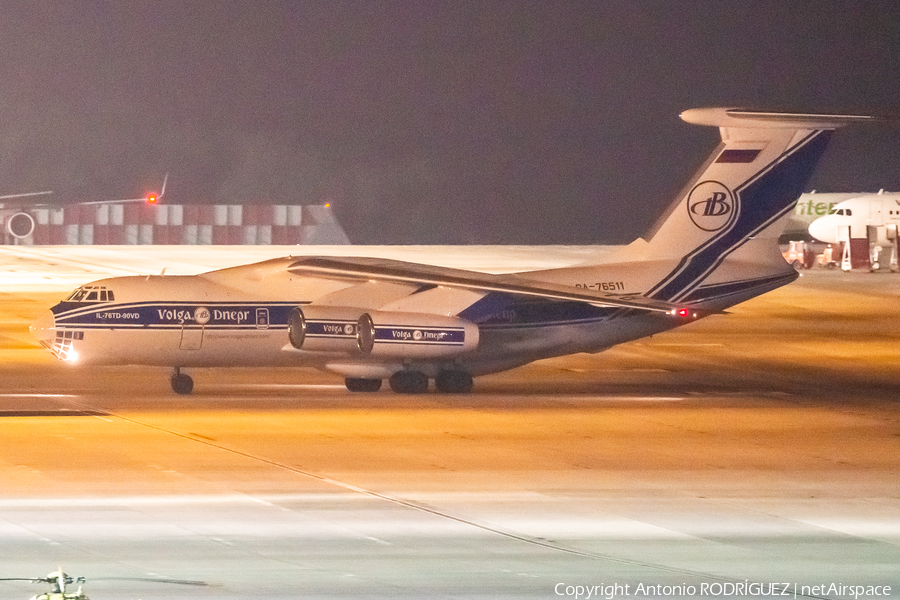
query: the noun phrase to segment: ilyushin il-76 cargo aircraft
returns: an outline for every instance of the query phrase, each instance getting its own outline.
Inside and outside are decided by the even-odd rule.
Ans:
[[[172,390],[185,395],[193,390],[190,368],[242,366],[312,366],[342,375],[350,392],[375,392],[386,378],[396,393],[423,393],[432,378],[439,392],[464,393],[473,389],[473,376],[503,371],[543,358],[595,351],[669,330],[787,284],[799,275],[782,257],[777,244],[783,218],[790,214],[834,129],[875,117],[762,112],[740,109],[710,108],[686,110],[680,117],[691,124],[719,127],[722,140],[645,239],[601,252],[591,264],[501,275],[366,257],[288,257],[191,276],[132,276],[106,279],[82,286],[31,325],[35,337],[61,360],[80,365],[136,365],[172,367]]]

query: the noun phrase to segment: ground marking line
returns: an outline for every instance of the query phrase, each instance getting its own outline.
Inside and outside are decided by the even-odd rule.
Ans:
[[[712,574],[634,560],[570,548],[524,535],[511,532],[473,521],[415,503],[288,465],[275,460],[227,447],[215,442],[165,428],[111,412],[104,412],[108,416],[114,417],[123,421],[197,443],[268,465],[357,493],[482,530],[503,537],[543,548],[581,557],[652,569],[658,571],[714,580],[724,582],[743,582],[745,579],[736,579]],[[821,600],[830,600],[826,597],[798,594],[799,596]],[[69,401],[87,409],[98,410],[80,402]]]

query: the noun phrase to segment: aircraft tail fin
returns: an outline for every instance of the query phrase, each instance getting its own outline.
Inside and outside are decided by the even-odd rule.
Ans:
[[[776,244],[783,225],[779,221],[790,213],[826,147],[832,130],[853,123],[877,120],[872,116],[780,113],[721,108],[686,110],[680,117],[689,123],[719,127],[722,141],[675,200],[647,238],[648,260],[681,257],[674,269],[647,292],[648,296],[666,301],[711,302],[714,294],[740,296],[740,286],[756,290],[751,296],[791,281],[797,276],[782,258]]]

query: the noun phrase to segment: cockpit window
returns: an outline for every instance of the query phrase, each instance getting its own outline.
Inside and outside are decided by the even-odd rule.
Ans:
[[[100,286],[84,286],[74,291],[66,300],[68,302],[110,302],[114,301],[114,295],[112,290],[108,290],[104,287]]]

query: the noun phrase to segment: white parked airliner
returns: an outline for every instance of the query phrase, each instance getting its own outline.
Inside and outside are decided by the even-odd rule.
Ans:
[[[880,192],[873,194],[858,194],[835,205],[828,215],[818,218],[809,225],[809,234],[822,242],[836,244],[842,242],[849,243],[851,239],[858,238],[865,240],[864,249],[872,255],[870,260],[873,268],[877,269],[880,250],[885,250],[889,257],[890,269],[899,270],[898,259],[900,252],[900,236],[897,231],[900,227],[900,193],[888,193]]]
[[[350,391],[377,391],[385,378],[400,393],[424,393],[431,378],[440,392],[469,392],[475,376],[510,369],[542,358],[607,349],[613,345],[663,332],[789,283],[799,275],[782,257],[776,243],[785,217],[790,214],[834,129],[849,123],[874,120],[867,116],[793,114],[717,108],[687,110],[680,116],[689,123],[718,127],[723,139],[648,236],[629,245],[607,249],[582,266],[499,275],[376,258],[289,257],[192,276],[118,277],[82,286],[32,324],[32,333],[60,359],[79,365],[145,365],[173,367],[172,386],[176,393],[191,393],[194,383],[186,371],[193,367],[263,366],[315,366],[341,375]]]
[[[48,208],[58,208],[63,205],[37,201],[37,197],[51,195],[52,191],[6,195],[0,196],[0,225],[4,230],[4,243],[19,243],[23,240],[30,237],[34,231],[36,223],[33,209]],[[143,202],[154,204],[164,197],[168,173],[165,174],[160,193],[150,192],[146,197],[126,199],[96,201],[73,203],[78,206]]]

